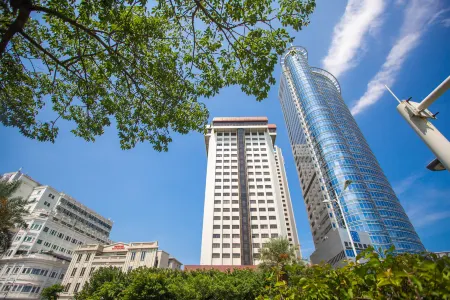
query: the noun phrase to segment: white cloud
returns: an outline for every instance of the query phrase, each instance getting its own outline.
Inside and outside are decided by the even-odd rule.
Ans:
[[[416,229],[422,229],[430,226],[440,221],[450,218],[450,203],[447,201],[450,194],[450,189],[437,185],[433,182],[426,182],[426,173],[418,172],[420,173],[414,173],[395,184],[394,185],[394,189],[399,197],[404,208],[408,216]]]
[[[449,18],[442,20],[441,23],[444,27],[450,27],[450,18]]]
[[[412,50],[420,43],[420,39],[427,27],[436,16],[437,12],[437,6],[438,2],[433,0],[411,0],[405,10],[405,14],[399,37],[387,56],[386,60],[379,71],[367,85],[367,89],[363,96],[358,100],[351,110],[353,115],[359,114],[370,106],[379,101],[385,91],[384,85],[390,86],[394,84],[397,76],[405,61]]]
[[[344,14],[334,29],[331,45],[327,55],[322,61],[324,69],[330,72],[337,77],[358,64],[358,58],[363,50],[366,36],[372,31],[380,25],[380,16],[385,9],[385,0],[349,0]]]
[[[428,23],[429,24],[436,23],[434,22],[439,21],[438,23],[441,23],[444,27],[448,27],[444,24],[450,19],[443,19],[441,18],[445,18],[445,14],[450,11],[450,8],[445,8],[447,9],[443,9],[439,10],[436,14],[435,13]]]
[[[417,174],[413,174],[404,179],[395,185],[393,188],[398,196],[406,192],[411,188],[413,187],[414,183],[418,182],[416,181],[423,177],[424,174],[422,173],[415,173]]]
[[[421,217],[414,220],[414,224],[416,228],[422,228],[431,225],[436,222],[450,217],[450,211],[442,211],[440,212],[433,212],[431,213],[429,212],[425,214],[422,213]]]

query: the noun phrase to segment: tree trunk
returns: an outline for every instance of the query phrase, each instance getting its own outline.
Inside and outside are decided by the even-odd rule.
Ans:
[[[15,13],[18,9],[18,14],[16,18],[9,26],[2,36],[0,43],[0,60],[5,52],[8,44],[15,34],[23,30],[24,27],[30,16],[32,3],[31,0],[10,0],[10,6]]]

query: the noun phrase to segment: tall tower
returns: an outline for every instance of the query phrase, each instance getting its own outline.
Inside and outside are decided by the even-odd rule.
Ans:
[[[425,250],[415,230],[341,96],[341,91],[338,81],[329,73],[321,69],[310,67],[307,61],[307,51],[301,47],[290,47],[281,60],[282,70],[279,97],[287,128],[294,156],[316,250],[312,257],[313,263],[322,260],[335,262],[345,258],[337,249],[331,250],[330,239],[337,243],[341,240],[341,249],[347,258],[352,251],[347,251],[350,241],[345,238],[345,232],[341,212],[334,201],[334,205],[324,204],[324,200],[335,201],[341,193],[340,202],[343,206],[344,216],[352,231],[368,234],[370,242],[375,248],[384,250],[394,245],[398,253],[407,252],[420,252]],[[343,192],[343,188],[345,180],[351,180],[352,184]],[[335,239],[336,234],[341,237]]]
[[[201,257],[201,265],[253,265],[259,262],[259,249],[271,238],[283,236],[288,238],[292,245],[299,248],[297,232],[286,178],[281,150],[274,145],[276,136],[276,126],[268,123],[268,119],[264,117],[234,117],[232,118],[214,118],[205,137],[205,141],[208,158],[204,211]],[[300,249],[297,254],[300,258]]]

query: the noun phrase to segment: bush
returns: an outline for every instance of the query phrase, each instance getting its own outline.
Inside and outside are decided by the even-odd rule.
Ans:
[[[265,275],[263,272],[256,272],[249,270],[236,270],[232,272],[222,272],[214,270],[196,271],[187,272],[152,268],[139,268],[125,274],[121,273],[120,269],[110,268],[103,268],[96,271],[89,282],[76,297],[78,299],[102,299],[106,300],[113,299],[127,299],[131,300],[148,299],[157,299],[161,300],[170,299],[187,299],[191,300],[198,299],[241,300],[254,299],[264,291]]]
[[[43,289],[41,294],[41,298],[47,300],[56,300],[59,298],[58,294],[62,292],[63,292],[63,286],[59,284],[54,284],[54,285],[47,287]]]
[[[343,268],[333,269],[327,264],[316,265],[311,267],[296,265],[286,266],[287,281],[277,281],[274,275],[269,275],[267,287],[258,299],[388,299],[450,299],[450,257],[439,258],[433,253],[393,255],[393,249],[386,252],[384,260],[373,248],[369,249],[358,255],[357,259],[365,263],[357,263],[351,262]]]
[[[169,299],[192,300],[208,299],[221,300],[273,299],[435,299],[450,299],[450,257],[439,258],[432,253],[418,254],[405,254],[394,256],[391,251],[386,253],[384,260],[371,248],[360,254],[357,259],[365,262],[356,264],[351,262],[343,268],[335,269],[326,264],[310,266],[294,263],[281,269],[274,267],[268,271],[256,270],[236,270],[232,272],[222,272],[213,270],[188,272],[149,268],[140,268],[124,274],[119,269],[105,268],[96,271],[90,281],[76,297],[78,299],[137,299]]]

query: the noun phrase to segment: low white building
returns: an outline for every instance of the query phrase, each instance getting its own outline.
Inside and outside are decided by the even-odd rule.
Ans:
[[[135,243],[116,243],[109,245],[92,244],[80,246],[75,252],[72,260],[64,278],[62,283],[65,288],[64,292],[60,294],[60,299],[73,299],[74,295],[82,289],[85,283],[89,281],[91,274],[96,270],[103,267],[115,267],[120,268],[124,273],[140,267],[150,267],[174,269],[181,269],[181,263],[164,251],[158,249],[158,242],[137,242]]]
[[[15,233],[11,247],[6,251],[0,261],[0,297],[11,299],[39,299],[42,289],[51,285],[61,282],[72,258],[73,252],[79,245],[93,243],[110,243],[109,236],[112,226],[112,222],[86,207],[68,195],[60,192],[49,186],[44,186],[19,171],[3,175],[2,180],[18,180],[23,183],[14,196],[19,196],[29,200],[27,207],[30,213],[24,217],[28,228],[19,230]]]

